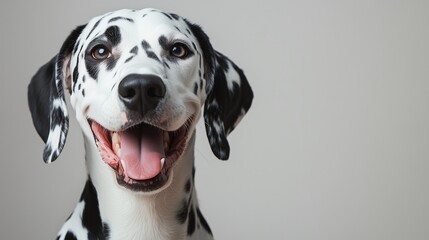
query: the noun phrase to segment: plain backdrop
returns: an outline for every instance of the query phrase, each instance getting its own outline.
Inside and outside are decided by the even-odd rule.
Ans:
[[[93,17],[115,9],[153,7],[177,13],[203,26],[214,47],[231,58],[245,71],[255,93],[254,103],[248,114],[229,138],[232,149],[229,162],[221,162],[211,153],[202,124],[198,126],[196,151],[197,165],[196,181],[201,207],[212,228],[217,239],[378,240],[429,240],[429,1],[332,1],[218,1],[4,1],[0,2],[0,68],[1,114],[0,239],[54,239],[59,228],[77,203],[86,178],[82,138],[79,127],[73,118],[64,152],[54,164],[46,165],[42,160],[43,145],[32,125],[27,105],[26,90],[31,77],[39,67],[56,54],[65,38],[72,29]]]

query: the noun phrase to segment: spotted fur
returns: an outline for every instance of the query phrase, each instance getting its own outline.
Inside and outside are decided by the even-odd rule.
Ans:
[[[57,159],[64,146],[68,130],[68,115],[64,92],[70,92],[70,101],[83,132],[87,154],[87,165],[89,176],[80,200],[75,209],[59,231],[57,240],[81,239],[213,239],[212,231],[200,210],[194,185],[194,149],[196,123],[203,114],[208,138],[213,152],[219,159],[225,160],[229,158],[230,148],[227,137],[250,108],[253,93],[242,70],[224,55],[214,50],[207,36],[200,27],[177,15],[155,9],[129,10],[124,9],[104,14],[73,30],[66,39],[57,55],[39,69],[28,86],[28,99],[34,126],[45,144],[43,159],[48,163]],[[109,167],[102,161],[92,135],[88,119],[95,120],[107,129],[117,131],[133,121],[144,121],[171,131],[187,123],[189,130],[186,148],[173,167],[174,177],[170,178],[166,188],[150,194],[137,193],[133,190],[119,187]],[[165,96],[149,110],[134,112],[118,98],[118,87],[122,81],[133,74],[156,76],[165,87]],[[178,42],[187,46],[187,54],[180,58],[171,55],[169,51]],[[105,49],[98,49],[100,45],[109,47],[111,56],[104,61],[94,60],[94,48],[102,55]]]

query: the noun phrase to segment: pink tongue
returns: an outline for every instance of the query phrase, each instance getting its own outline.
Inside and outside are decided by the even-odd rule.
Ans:
[[[133,129],[129,131],[120,132],[121,146],[121,158],[125,173],[128,177],[137,180],[146,180],[154,177],[160,173],[162,168],[161,165],[161,159],[166,157],[163,148],[163,134],[159,130],[149,126],[145,126],[138,129]]]

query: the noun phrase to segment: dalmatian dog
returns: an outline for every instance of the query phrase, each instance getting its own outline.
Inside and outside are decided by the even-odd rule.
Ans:
[[[211,148],[216,157],[222,160],[228,160],[230,149],[226,136],[234,129],[251,106],[253,93],[242,70],[225,56],[214,50],[207,36],[200,27],[177,15],[154,9],[132,10],[124,9],[108,13],[94,18],[84,25],[78,26],[66,39],[57,55],[38,70],[28,86],[28,100],[34,126],[45,143],[43,158],[46,163],[53,162],[60,154],[65,144],[69,125],[69,120],[65,97],[66,90],[70,95],[70,101],[84,136],[85,155],[88,178],[79,202],[58,233],[57,239],[149,239],[153,240],[170,239],[213,239],[212,232],[199,207],[194,181],[194,149],[196,124],[202,114]]]

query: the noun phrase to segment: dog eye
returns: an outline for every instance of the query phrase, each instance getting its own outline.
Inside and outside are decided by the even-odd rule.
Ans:
[[[104,60],[110,57],[111,57],[111,53],[109,49],[105,46],[101,44],[99,44],[92,48],[91,53],[92,58],[96,60]]]
[[[189,50],[187,46],[185,44],[181,43],[176,43],[171,47],[170,52],[170,54],[175,57],[183,59],[187,57],[189,52]]]

